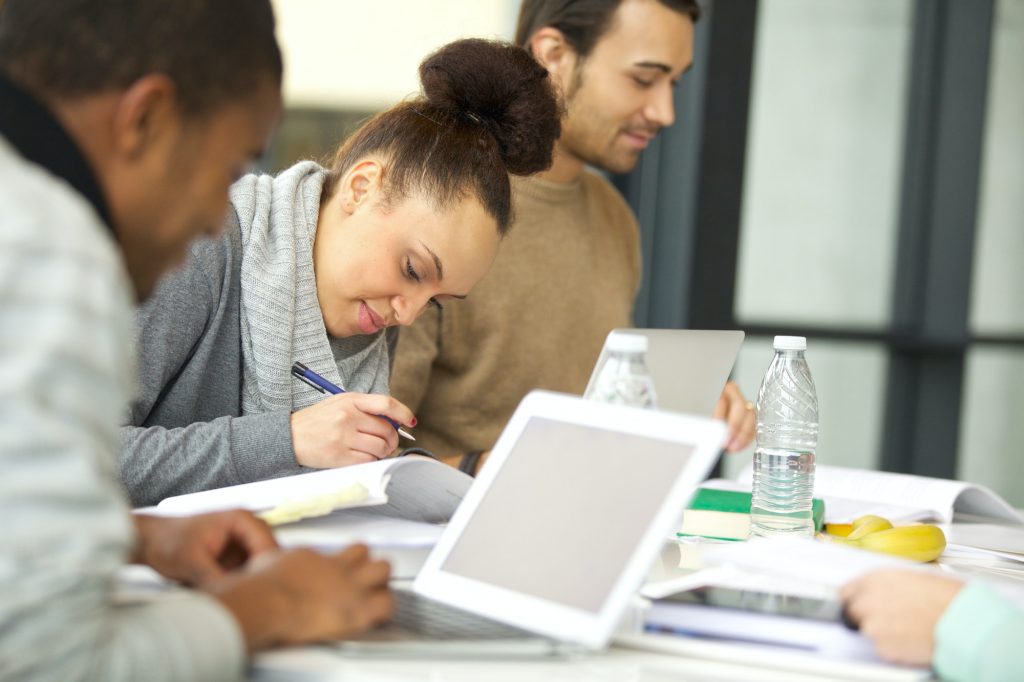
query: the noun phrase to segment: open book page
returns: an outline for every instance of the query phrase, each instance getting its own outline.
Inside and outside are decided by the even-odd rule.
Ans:
[[[378,516],[431,523],[443,523],[448,521],[473,482],[473,478],[451,466],[430,458],[412,455],[392,460],[396,465],[388,468],[384,482],[386,501],[384,505],[372,508],[372,512]]]
[[[283,505],[324,498],[361,486],[365,486],[365,494],[351,495],[340,505],[346,508],[371,508],[381,516],[433,523],[447,521],[472,482],[471,477],[447,465],[427,457],[408,456],[335,469],[324,470],[166,498],[155,509],[156,514],[183,515],[238,508],[261,512]]]
[[[937,513],[929,509],[857,499],[851,499],[829,494],[823,490],[818,473],[816,473],[814,496],[825,501],[825,523],[850,523],[854,519],[866,514],[872,514],[883,517],[895,522],[908,522],[933,520],[937,518]],[[712,479],[702,483],[702,487],[746,492],[750,492],[752,484],[752,469],[748,466],[740,475],[739,480],[721,479]]]
[[[949,544],[985,550],[1019,561],[1024,561],[1024,528],[1010,526],[1001,524],[981,523],[956,523],[945,530]]]
[[[905,559],[879,553],[865,551],[837,544],[818,541],[807,538],[774,538],[770,540],[758,540],[724,545],[712,549],[705,554],[705,562],[711,566],[729,566],[736,570],[803,581],[809,584],[837,589],[850,581],[873,571],[883,569],[898,569],[918,571],[932,570]]]
[[[927,521],[952,522],[954,513],[1001,520],[1016,524],[1024,524],[1024,517],[990,489],[983,486],[957,481],[904,474],[819,465],[815,471],[814,496],[824,498],[826,523],[847,523],[857,516],[873,514],[887,518],[894,522]],[[752,465],[747,465],[737,480],[738,484],[750,487],[752,480]]]
[[[299,522],[283,526],[275,530],[275,536],[282,547],[314,547],[325,550],[338,550],[355,543],[363,543],[375,549],[388,548],[429,548],[434,546],[445,528],[441,525],[400,519],[382,517],[374,513],[373,508],[342,510],[338,513],[316,518],[305,519]]]

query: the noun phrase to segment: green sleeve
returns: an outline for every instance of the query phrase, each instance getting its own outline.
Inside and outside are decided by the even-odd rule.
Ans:
[[[934,658],[935,670],[943,680],[955,682],[989,682],[1018,681],[1024,679],[1024,610],[984,583],[974,582],[964,587],[950,605],[935,629],[936,648]]]

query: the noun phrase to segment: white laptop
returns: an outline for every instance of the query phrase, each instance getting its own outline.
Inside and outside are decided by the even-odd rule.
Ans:
[[[711,415],[731,372],[745,335],[743,331],[735,330],[620,329],[615,329],[608,335],[625,332],[645,335],[648,340],[646,363],[654,382],[659,409],[701,415]],[[608,352],[606,341],[590,379],[589,389],[596,379],[597,372]]]
[[[393,622],[361,639],[336,644],[347,652],[376,655],[455,656],[549,655],[605,647],[693,491],[711,468],[726,431],[722,422],[685,415],[599,403],[568,395],[535,391],[524,398],[496,444],[491,455],[408,591],[396,591],[398,607]]]

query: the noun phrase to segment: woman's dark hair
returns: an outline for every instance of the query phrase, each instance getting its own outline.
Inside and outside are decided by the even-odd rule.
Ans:
[[[542,28],[548,26],[559,30],[579,57],[584,60],[610,25],[615,12],[624,0],[523,0],[518,20],[515,43],[527,49],[531,37]],[[700,9],[697,0],[657,0],[663,5],[674,11],[687,15],[695,22],[700,18]]]
[[[201,116],[232,100],[249,94],[264,78],[279,88],[283,62],[274,34],[274,18],[269,0],[0,0],[0,71],[42,98],[71,98],[126,87],[147,74],[162,73],[174,81],[184,113]]]
[[[499,234],[504,235],[511,221],[511,195],[508,174],[528,175],[550,167],[554,144],[560,133],[560,109],[547,73],[525,50],[506,43],[467,38],[447,45],[423,60],[419,72],[423,95],[374,116],[343,144],[336,154],[324,196],[331,196],[338,180],[360,159],[376,154],[387,160],[382,181],[385,202],[397,202],[416,190],[442,210],[472,194],[497,222]]]

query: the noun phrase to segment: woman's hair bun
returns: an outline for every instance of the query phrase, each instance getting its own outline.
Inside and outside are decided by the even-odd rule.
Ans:
[[[546,70],[526,50],[507,43],[477,39],[464,39],[446,45],[425,59],[420,66],[420,80],[429,106],[439,112],[484,125],[494,137],[507,170],[512,174],[527,175],[546,169],[551,165],[554,144],[560,133],[560,107]]]

